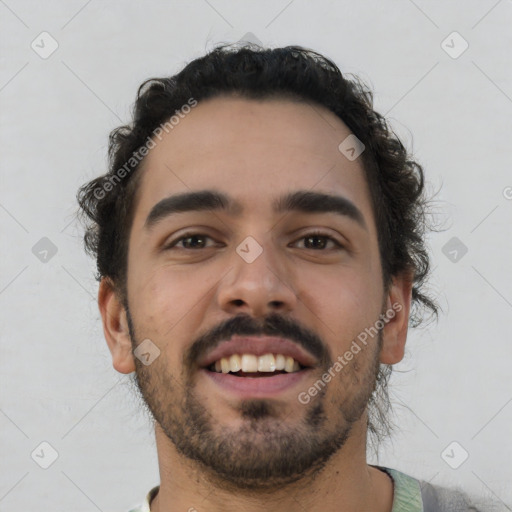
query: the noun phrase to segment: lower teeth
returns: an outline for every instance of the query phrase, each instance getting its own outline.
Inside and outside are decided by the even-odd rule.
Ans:
[[[279,374],[296,373],[296,372],[304,369],[305,367],[297,363],[292,371],[281,370],[277,370],[265,372],[264,371],[250,372],[245,372],[242,370],[236,371],[238,372],[229,371],[228,374],[241,377],[248,376],[256,376],[260,377],[265,376],[270,376]],[[225,373],[219,370],[216,370],[216,366],[217,365],[213,364],[206,368],[211,372],[218,373]]]
[[[272,372],[244,372],[241,370],[237,372],[230,372],[227,374],[239,377],[265,377],[282,374],[294,373],[296,372],[287,372],[284,370],[276,370]],[[208,369],[213,372],[222,374],[224,372],[217,372],[213,366]],[[301,366],[300,370],[303,368]]]
[[[233,375],[239,377],[267,377],[280,374],[286,373],[288,373],[284,371],[264,372],[244,372],[241,371],[237,372],[229,372],[230,375]]]

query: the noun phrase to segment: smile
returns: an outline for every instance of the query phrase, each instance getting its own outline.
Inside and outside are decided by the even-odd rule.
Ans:
[[[267,376],[272,374],[291,373],[299,371],[302,367],[299,362],[292,357],[281,354],[275,354],[270,353],[259,356],[252,354],[234,354],[229,357],[224,357],[215,361],[209,368],[210,371],[226,374],[229,373],[240,377],[255,376],[258,374],[264,374],[259,376]]]

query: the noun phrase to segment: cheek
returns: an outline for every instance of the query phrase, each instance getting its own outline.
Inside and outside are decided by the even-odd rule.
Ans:
[[[345,350],[358,335],[367,328],[374,324],[381,312],[382,296],[382,287],[377,277],[369,277],[369,273],[348,271],[316,277],[314,287],[303,287],[303,291],[300,295],[300,299],[309,310],[314,313],[311,318],[316,324],[330,347],[334,358]]]
[[[187,324],[187,317],[193,316],[194,311],[200,311],[204,302],[208,297],[208,293],[212,287],[211,281],[212,277],[211,271],[207,277],[200,272],[187,269],[187,271],[180,270],[175,267],[163,265],[144,275],[133,273],[129,294],[131,307],[136,313],[138,324],[146,332],[158,338],[166,339],[173,334],[181,324]]]

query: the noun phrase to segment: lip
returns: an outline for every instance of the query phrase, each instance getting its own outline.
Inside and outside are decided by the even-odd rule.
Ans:
[[[199,372],[203,374],[215,384],[240,398],[268,398],[279,394],[296,386],[306,378],[308,377],[312,370],[310,369],[304,369],[296,372],[265,377],[238,377],[231,374],[226,374],[213,372],[203,368]]]
[[[256,356],[260,356],[270,353],[293,357],[297,361],[304,367],[312,367],[317,364],[317,360],[310,354],[295,343],[287,339],[278,337],[247,337],[233,336],[230,340],[224,341],[198,361],[199,367],[206,368],[218,360],[224,357],[229,357],[234,354],[252,354]],[[233,377],[238,379],[240,377]]]

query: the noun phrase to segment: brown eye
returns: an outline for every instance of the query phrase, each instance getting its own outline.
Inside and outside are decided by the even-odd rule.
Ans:
[[[196,233],[187,233],[169,244],[165,249],[179,248],[177,249],[193,250],[202,249],[207,247],[207,241],[213,239],[207,235]]]
[[[331,236],[326,234],[320,233],[311,233],[301,237],[300,241],[304,241],[304,249],[319,250],[341,248],[343,247],[340,243]],[[331,247],[327,246],[331,242]],[[334,247],[332,246],[334,243]]]

